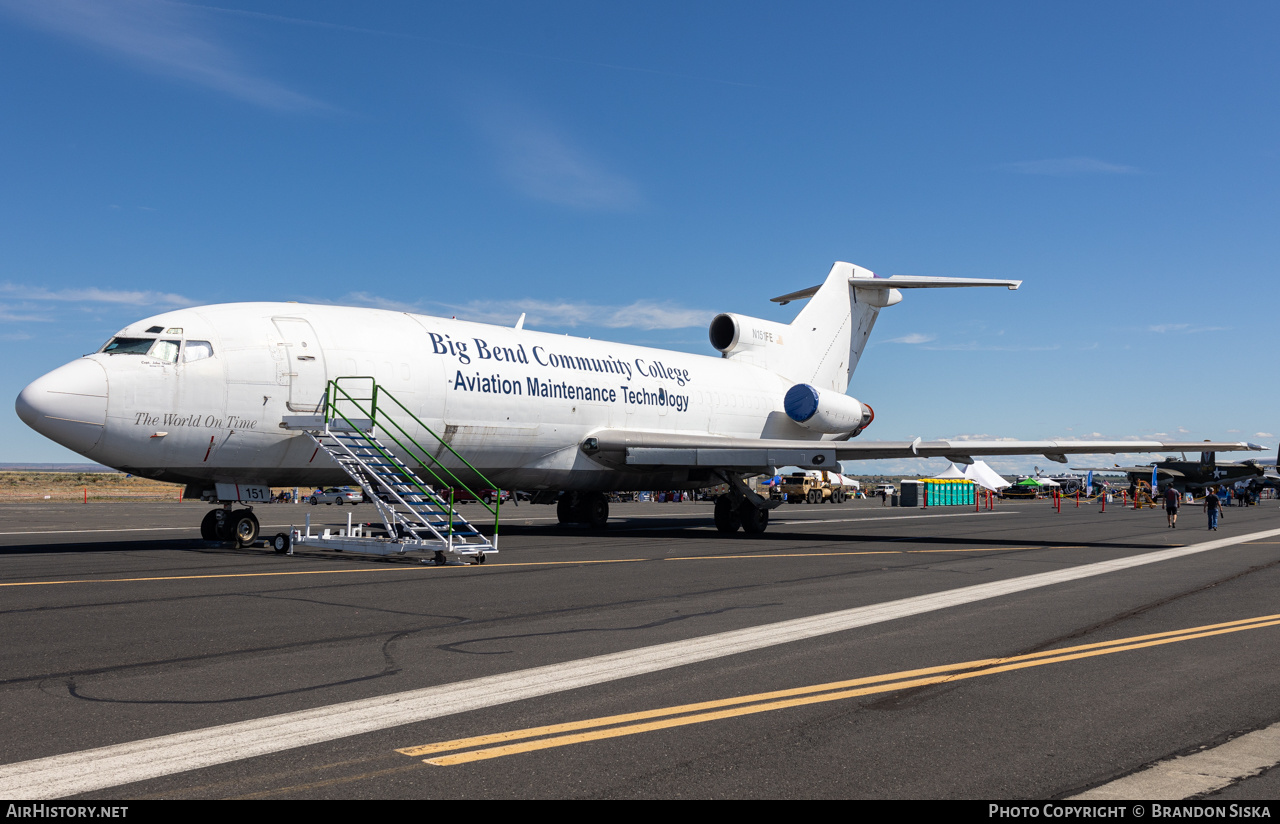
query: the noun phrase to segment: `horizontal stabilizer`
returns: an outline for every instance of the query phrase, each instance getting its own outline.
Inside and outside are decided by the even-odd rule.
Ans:
[[[900,275],[895,276],[853,277],[849,279],[850,284],[860,289],[975,287],[988,287],[1003,286],[1011,290],[1016,290],[1021,286],[1022,280],[935,277]],[[784,305],[794,300],[807,299],[815,294],[822,285],[818,285],[784,295],[772,298],[771,301]]]
[[[910,276],[895,275],[897,276],[866,278],[853,278],[849,281],[857,288],[887,289],[892,288],[933,288],[956,287],[985,287],[1004,286],[1011,290],[1016,290],[1021,286],[1022,280],[1011,280]]]

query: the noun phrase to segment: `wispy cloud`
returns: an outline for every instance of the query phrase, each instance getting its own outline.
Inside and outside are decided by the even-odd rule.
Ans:
[[[51,316],[42,314],[29,307],[15,307],[0,305],[0,322],[7,323],[24,323],[35,322],[40,323],[54,320]]]
[[[205,5],[197,7],[206,12],[251,18],[285,24],[348,32],[471,50],[493,54],[511,55],[545,61],[585,66],[595,69],[606,69],[749,88],[768,88],[762,85],[703,75],[696,75],[649,67],[602,62],[577,58],[563,54],[551,54],[514,50],[493,45],[430,37],[410,32],[352,26],[305,18],[266,13],[257,11],[219,7]]]
[[[1253,436],[1260,438],[1264,438],[1271,439],[1276,437],[1273,433],[1265,432],[1256,432]]]
[[[883,341],[885,343],[919,344],[931,342],[936,339],[935,335],[920,333],[911,333],[906,335]]]
[[[1149,326],[1147,331],[1163,334],[1169,333],[1192,334],[1207,332],[1229,331],[1230,327],[1212,326],[1195,326],[1185,323],[1178,323],[1176,324],[1158,324]]]
[[[512,326],[522,313],[526,315],[526,325],[530,327],[574,328],[582,327],[657,329],[680,329],[707,325],[716,312],[651,301],[637,301],[624,306],[541,300],[537,299],[493,301],[475,300],[460,305],[430,302],[408,303],[389,300],[369,293],[358,292],[346,295],[341,302],[394,310],[451,316],[463,320]]]
[[[477,113],[479,127],[494,151],[497,167],[502,177],[520,193],[533,199],[581,209],[615,211],[631,209],[642,202],[637,187],[626,177],[609,169],[544,118],[516,105],[506,106],[491,103]]]
[[[922,349],[930,351],[987,351],[1020,352],[1055,351],[1063,348],[1061,344],[1011,344],[1001,345],[985,344],[973,341],[948,344],[939,344],[921,345]]]
[[[53,291],[43,288],[5,282],[0,284],[0,294],[12,296],[17,299],[30,302],[62,302],[127,304],[141,306],[178,307],[194,305],[195,301],[180,295],[146,290],[107,290],[94,287]]]
[[[197,7],[156,0],[0,0],[0,11],[34,26],[89,44],[99,50],[166,77],[200,85],[269,109],[290,110],[325,108],[324,104],[258,75],[237,53],[216,41],[203,21],[205,14]]]
[[[94,287],[79,289],[72,288],[56,290],[0,281],[0,298],[13,299],[13,304],[0,304],[0,323],[8,324],[46,323],[66,320],[68,311],[96,316],[101,315],[114,317],[118,313],[144,307],[162,310],[194,305],[196,301],[177,294],[145,290],[111,290]]]
[[[1142,171],[1132,166],[1110,163],[1087,157],[1069,157],[1063,158],[1010,162],[1000,165],[998,169],[1022,174],[1052,176],[1072,176],[1096,174],[1137,174]]]

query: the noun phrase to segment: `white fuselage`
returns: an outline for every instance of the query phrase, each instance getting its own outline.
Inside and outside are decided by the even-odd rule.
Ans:
[[[32,427],[98,463],[175,483],[234,482],[288,486],[345,482],[345,474],[303,434],[281,428],[283,417],[317,411],[330,379],[370,376],[493,482],[503,488],[589,490],[700,487],[720,482],[718,477],[693,469],[631,470],[601,464],[579,448],[597,430],[663,431],[734,437],[816,440],[819,436],[795,424],[783,411],[783,397],[794,381],[759,366],[723,359],[384,310],[280,303],[244,303],[182,309],[142,320],[122,330],[113,340],[172,341],[143,354],[97,352],[33,381],[17,400],[19,415]],[[422,444],[438,446],[424,431]]]

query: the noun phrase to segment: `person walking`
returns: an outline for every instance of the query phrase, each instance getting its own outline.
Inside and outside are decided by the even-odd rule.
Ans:
[[[1166,489],[1164,494],[1165,502],[1164,500],[1169,528],[1176,528],[1176,521],[1181,498],[1178,492],[1171,483]]]
[[[1203,508],[1207,514],[1208,520],[1208,529],[1212,531],[1216,531],[1218,527],[1218,519],[1221,507],[1221,500],[1216,493],[1216,486],[1209,489],[1204,500]]]

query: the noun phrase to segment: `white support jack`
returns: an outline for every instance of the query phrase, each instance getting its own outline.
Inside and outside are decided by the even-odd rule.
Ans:
[[[336,532],[329,526],[318,533],[313,533],[308,512],[303,529],[292,528],[286,537],[283,533],[277,536],[273,544],[278,554],[293,554],[294,546],[304,546],[335,551],[344,551],[381,556],[402,555],[412,552],[431,552],[433,557],[420,559],[422,564],[433,562],[439,566],[449,563],[484,564],[488,555],[497,551],[482,552],[477,549],[470,551],[459,548],[450,549],[443,541],[409,537],[394,538],[365,534],[365,524],[352,524],[352,517],[349,512],[347,527]],[[286,539],[281,547],[281,537]]]

